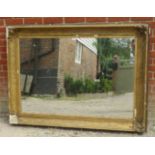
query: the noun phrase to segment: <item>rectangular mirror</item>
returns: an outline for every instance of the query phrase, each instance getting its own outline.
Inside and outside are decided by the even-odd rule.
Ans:
[[[133,118],[134,104],[134,62],[135,38],[67,38],[31,38],[28,39],[24,38],[20,39],[20,74],[21,92],[22,98],[21,102],[22,106],[22,111],[27,113],[48,114],[80,116],[86,116],[114,118]]]
[[[146,104],[146,57],[147,27],[125,26],[81,27],[72,26],[74,27],[32,28],[21,28],[9,29],[9,61],[8,65],[9,69],[10,107],[10,124],[40,125],[83,128],[114,130],[131,131],[142,132],[145,130],[146,116],[145,108]]]

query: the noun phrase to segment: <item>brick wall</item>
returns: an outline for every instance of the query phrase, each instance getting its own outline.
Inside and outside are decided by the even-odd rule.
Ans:
[[[66,75],[70,75],[75,78],[79,78],[90,77],[88,78],[94,79],[96,78],[97,66],[97,55],[90,51],[87,47],[83,46],[81,61],[81,64],[79,64],[75,63],[75,58],[76,44],[76,40],[74,40],[71,38],[61,38],[59,41],[59,59],[58,76],[58,88],[59,90],[63,90],[64,86],[64,76]]]
[[[97,60],[97,55],[90,50],[86,47],[83,45],[82,49],[81,64],[75,63],[75,59],[76,45],[76,40],[72,40],[71,38],[67,38],[63,39],[60,39],[59,49],[60,59],[59,59],[61,66],[62,71],[63,69],[64,74],[71,75],[75,78],[90,77],[88,78],[94,79],[96,78]]]
[[[148,58],[148,91],[148,114],[149,122],[155,122],[155,17],[72,17],[51,17],[45,18],[41,17],[33,18],[5,18],[0,17],[0,103],[1,107],[0,109],[2,109],[2,105],[6,105],[8,93],[7,86],[7,66],[6,45],[6,38],[5,40],[6,34],[5,27],[9,25],[18,25],[41,24],[68,24],[75,23],[73,24],[79,23],[83,24],[100,23],[136,23],[149,24],[150,28],[151,28],[151,32],[149,36],[149,41],[150,41],[149,45]]]
[[[40,48],[38,52],[39,53],[38,56],[40,56],[39,59],[39,64],[38,69],[46,69],[57,68],[58,64],[58,47],[56,48],[57,45],[55,44],[58,44],[58,40],[55,40],[54,43],[55,45],[52,45],[52,39],[38,39],[40,40],[39,44]],[[28,68],[29,70],[33,68],[33,64],[32,61],[30,62],[31,59],[34,58],[34,52],[32,48],[33,40],[31,39],[21,39],[20,42],[20,53],[22,66],[22,69],[24,69]],[[28,62],[26,63],[22,63],[24,62]],[[55,47],[51,47],[54,46],[56,46]]]
[[[20,48],[21,72],[22,74],[26,74],[33,75],[34,77],[34,81],[33,79],[31,93],[40,94],[46,94],[56,93],[57,89],[56,87],[58,63],[58,39],[48,39],[42,38],[44,39],[21,39],[20,42]],[[38,57],[37,64],[35,62],[35,53],[37,54],[36,56]],[[51,85],[51,87],[48,86]]]

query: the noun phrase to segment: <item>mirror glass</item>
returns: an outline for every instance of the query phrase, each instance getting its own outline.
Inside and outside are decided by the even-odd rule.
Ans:
[[[63,37],[61,38],[21,38],[19,42],[20,46],[20,75],[21,97],[21,102],[22,112],[26,113],[59,115],[72,116],[101,117],[108,118],[133,118],[134,94],[134,80],[135,48],[135,38],[128,37],[122,38],[79,38]]]

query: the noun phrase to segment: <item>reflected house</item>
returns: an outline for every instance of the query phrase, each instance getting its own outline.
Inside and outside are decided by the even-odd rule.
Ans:
[[[97,67],[97,50],[94,44],[97,40],[94,38],[65,38],[67,37],[59,39],[21,39],[20,41],[21,73],[21,77],[23,77],[21,81],[22,87],[22,92],[26,93],[41,94],[56,94],[63,90],[64,86],[64,76],[69,75],[75,78],[84,78],[86,77],[92,79],[96,79]],[[29,89],[25,88],[29,86]]]

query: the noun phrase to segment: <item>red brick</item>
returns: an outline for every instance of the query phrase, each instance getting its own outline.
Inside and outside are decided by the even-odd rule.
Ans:
[[[149,79],[148,81],[148,85],[153,86],[155,86],[155,79],[153,80]]]
[[[3,76],[0,76],[1,85],[5,87],[1,87],[0,90],[1,90],[5,91],[7,88],[7,74]]]
[[[6,19],[6,25],[16,25],[23,24],[23,19],[21,18],[8,18],[10,19]]]
[[[155,51],[155,43],[150,43],[149,46],[149,50],[151,51]]]
[[[155,43],[155,37],[150,37],[150,44]]]
[[[106,17],[86,17],[86,22],[106,22]]]
[[[5,53],[1,53],[0,55],[1,59],[6,59],[7,58],[7,54]]]
[[[7,76],[7,72],[5,71],[1,71],[0,74],[1,77],[6,77]]]
[[[7,65],[3,65],[3,67],[2,67],[4,71],[7,71]]]
[[[150,65],[155,65],[155,58],[149,58],[148,63]]]
[[[150,65],[152,66],[148,66],[148,71],[155,71],[155,65]]]
[[[7,74],[3,75],[5,76],[0,76],[0,79],[1,83],[6,83],[8,76],[7,78]],[[3,88],[4,91],[6,88]]]
[[[154,66],[155,64],[155,59],[152,59],[152,62]]]
[[[1,46],[0,49],[0,53],[4,53],[2,52],[6,53],[6,47],[5,46]]]
[[[4,20],[2,19],[0,19],[0,26],[3,26],[4,24]]]
[[[155,72],[152,72],[152,75],[150,75],[150,76],[153,76],[150,78],[155,79]],[[149,75],[148,75],[149,76]]]
[[[153,29],[155,29],[155,22],[150,22],[146,23],[150,25],[149,26]]]
[[[0,46],[5,46],[6,44],[6,40],[4,39],[0,39]]]
[[[149,54],[149,57],[154,57],[155,59],[155,51],[151,51]]]
[[[1,33],[4,32],[2,33],[6,32],[6,31],[5,27],[0,27],[0,33]]]
[[[153,21],[153,17],[131,17],[131,21]]]
[[[63,18],[61,17],[45,17],[47,18],[43,18],[44,25],[45,24],[49,24],[62,23],[63,22]]]
[[[0,64],[7,64],[7,60],[0,60]]]
[[[80,23],[84,22],[84,19],[86,18],[82,17],[65,17],[65,23]]]
[[[122,22],[129,21],[129,17],[108,17],[108,21],[111,22]]]
[[[0,33],[0,39],[5,39],[6,38],[6,34],[4,33]]]
[[[1,72],[3,70],[3,66],[1,64],[0,69]]]
[[[154,77],[154,73],[152,72],[148,72],[148,79],[153,79]]]
[[[155,43],[152,44],[152,49],[150,50],[154,51],[155,49]]]
[[[24,18],[24,24],[44,24],[42,22],[42,18],[41,17],[37,18],[33,17],[35,18]]]

